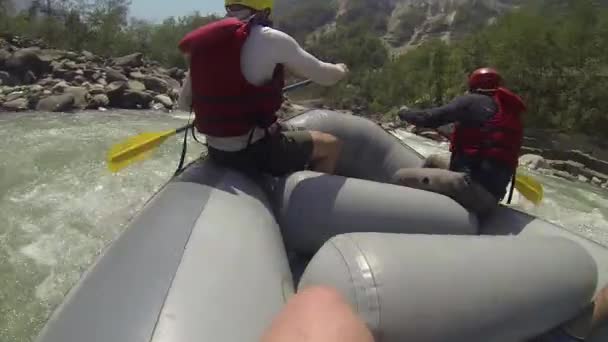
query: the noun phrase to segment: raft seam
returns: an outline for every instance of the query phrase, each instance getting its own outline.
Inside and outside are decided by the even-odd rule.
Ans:
[[[181,265],[183,261],[186,249],[189,244],[192,235],[197,223],[200,219],[201,215],[209,201],[212,195],[215,190],[209,185],[210,190],[209,195],[206,200],[202,204],[201,209],[197,218],[193,222],[190,231],[183,247],[183,251],[180,258],[177,266],[171,279],[170,285],[167,289],[164,296],[163,302],[159,311],[155,322],[153,328],[151,335],[148,340],[148,342],[152,342],[157,332],[157,329],[160,322],[163,311],[172,288],[173,288],[174,282]]]
[[[356,239],[352,235],[346,236],[351,240],[353,244],[358,250],[364,261],[371,276],[372,283],[369,289],[375,291],[371,296],[366,294],[366,297],[376,297],[373,298],[376,305],[377,327],[378,331],[380,329],[381,319],[380,301],[378,293],[378,288],[376,278],[372,268],[368,259],[364,251],[358,243]],[[366,277],[363,277],[364,282]],[[373,308],[369,308],[372,310],[373,310]]]

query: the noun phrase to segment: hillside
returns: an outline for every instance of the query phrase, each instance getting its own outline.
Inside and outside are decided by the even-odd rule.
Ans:
[[[279,0],[276,11],[278,26],[302,40],[306,40],[311,34],[321,32],[325,29],[332,29],[337,22],[351,23],[359,21],[366,21],[378,37],[382,39],[388,47],[397,53],[419,45],[424,42],[436,38],[447,40],[458,39],[496,20],[496,18],[528,1],[524,0],[328,0]]]

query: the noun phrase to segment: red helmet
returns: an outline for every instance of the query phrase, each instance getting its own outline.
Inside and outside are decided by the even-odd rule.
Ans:
[[[470,90],[494,90],[501,86],[502,82],[502,78],[499,73],[495,69],[491,68],[481,68],[476,70],[469,76],[469,80],[468,82]]]

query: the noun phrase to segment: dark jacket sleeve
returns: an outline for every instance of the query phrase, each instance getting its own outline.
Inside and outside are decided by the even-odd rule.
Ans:
[[[443,106],[425,110],[406,110],[400,111],[399,115],[400,119],[420,127],[431,128],[435,128],[452,123],[466,121],[470,119],[469,109],[473,100],[472,97],[465,95],[456,98],[451,102]]]

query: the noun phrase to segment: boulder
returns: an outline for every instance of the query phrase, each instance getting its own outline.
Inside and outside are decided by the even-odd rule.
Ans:
[[[591,183],[596,186],[601,186],[603,183],[603,181],[597,177],[593,177],[591,180]]]
[[[143,83],[136,80],[129,80],[128,83],[128,87],[130,90],[137,91],[144,91],[146,90],[146,86]]]
[[[180,90],[181,88],[181,84],[176,80],[172,78],[164,78],[164,79],[167,83],[170,89],[175,89]]]
[[[18,98],[11,101],[7,101],[2,104],[2,107],[10,111],[24,111],[28,109],[29,107],[29,103],[27,99],[25,98]]]
[[[30,70],[36,73],[36,74],[40,74],[49,69],[50,69],[50,61],[44,60],[40,57],[41,52],[40,48],[36,47],[27,48],[18,50],[10,57],[6,63],[6,67],[11,70],[14,70],[21,73],[25,73],[26,71]]]
[[[134,91],[129,89],[126,89],[120,99],[121,108],[134,109],[146,109],[150,108],[151,102],[153,101],[153,97],[145,92],[138,91]]]
[[[93,95],[89,104],[89,109],[96,109],[100,107],[106,107],[110,104],[110,100],[106,94],[97,94]]]
[[[95,85],[91,85],[89,89],[89,93],[92,95],[105,94],[105,87],[101,85],[97,84],[93,84]]]
[[[36,108],[37,111],[48,112],[59,112],[68,111],[72,109],[75,99],[72,94],[63,94],[59,95],[50,96],[40,100],[37,105]]]
[[[577,176],[578,176],[585,167],[582,163],[580,163],[572,161],[555,160],[551,160],[547,162],[551,168],[561,171],[563,171],[567,172],[572,175]]]
[[[94,61],[96,58],[96,56],[92,53],[86,50],[81,52],[82,56],[85,61]]]
[[[128,81],[128,79],[125,75],[120,72],[113,69],[107,69],[106,72],[106,80],[111,83],[113,82],[120,81],[124,81],[124,82]]]
[[[577,179],[581,182],[587,183],[589,180],[588,178],[582,175],[579,175]]]
[[[176,67],[169,69],[168,72],[169,76],[176,80],[180,81],[181,80],[184,78],[185,74],[184,70],[183,70]]]
[[[29,87],[29,92],[32,93],[42,93],[42,92],[44,89],[44,87],[38,84],[36,84]]]
[[[120,81],[116,81],[109,84],[106,88],[106,93],[111,97],[122,94],[128,87],[127,82]]]
[[[130,78],[137,80],[142,80],[147,77],[142,73],[138,71],[134,71],[129,74]]]
[[[53,79],[53,78],[48,77],[38,81],[37,84],[42,86],[45,87],[51,87],[55,85],[61,81],[62,80],[57,79]]]
[[[545,159],[541,156],[532,154],[528,154],[521,156],[519,159],[519,165],[522,166],[527,167],[533,170],[536,170],[540,168],[546,168],[549,166]]]
[[[23,91],[15,91],[10,93],[6,96],[5,101],[12,101],[25,96],[25,92]]]
[[[101,78],[97,80],[97,84],[104,85],[102,86],[107,86],[108,84],[105,78]]]
[[[174,108],[173,107],[173,101],[169,96],[163,95],[162,94],[154,97],[154,100],[162,104],[165,108],[170,109]]]
[[[90,94],[89,93],[85,88],[81,87],[69,87],[65,89],[65,93],[67,94],[71,94],[74,98],[74,105],[73,103],[74,108],[81,109],[85,109],[88,107],[90,98]]]
[[[70,70],[74,70],[78,68],[77,64],[73,61],[66,61],[63,63],[63,67]]]
[[[141,53],[136,53],[125,56],[116,58],[115,58],[112,63],[116,66],[123,67],[140,67],[144,65],[143,58],[143,54]]]
[[[150,77],[146,77],[142,80],[147,89],[154,91],[158,93],[167,93],[169,90],[169,86],[167,82],[161,78],[148,76]]]
[[[54,85],[51,89],[53,93],[58,94],[64,93],[65,89],[69,87],[69,84],[65,81],[60,81],[60,82]]]

